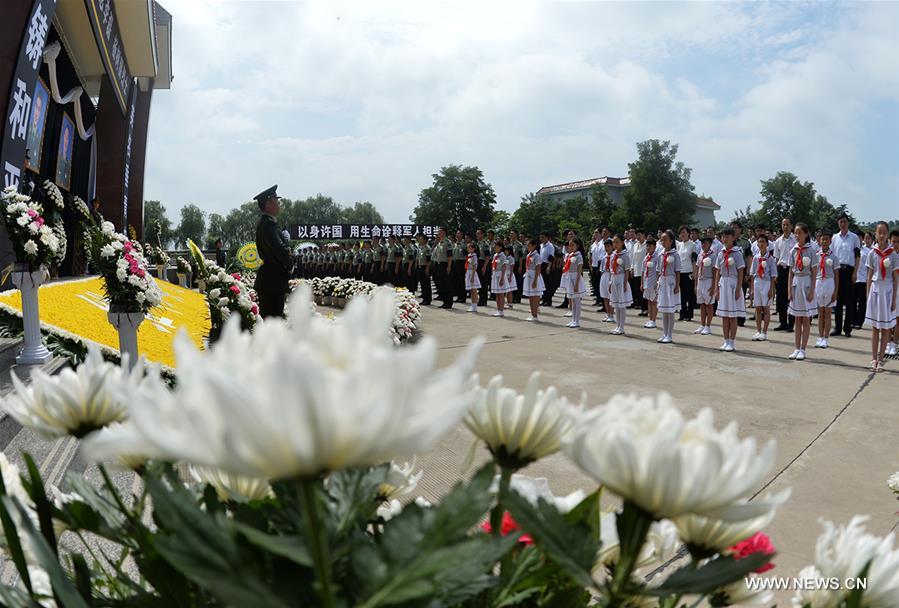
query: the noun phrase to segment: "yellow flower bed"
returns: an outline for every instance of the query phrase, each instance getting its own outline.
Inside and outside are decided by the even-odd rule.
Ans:
[[[95,343],[109,350],[118,352],[118,334],[108,321],[107,314],[108,307],[103,295],[103,279],[92,278],[47,284],[39,288],[39,302],[41,326],[47,331],[67,337]],[[164,295],[162,304],[152,310],[138,330],[138,351],[149,360],[170,367],[175,367],[173,341],[179,330],[184,329],[198,347],[202,347],[202,340],[209,330],[208,308],[203,295],[165,281],[156,281]],[[0,293],[0,307],[21,317],[21,296],[18,289]]]

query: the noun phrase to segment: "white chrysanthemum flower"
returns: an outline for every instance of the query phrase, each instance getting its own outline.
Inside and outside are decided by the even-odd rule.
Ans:
[[[69,368],[63,370],[57,375],[49,375],[38,369],[32,372],[30,385],[26,386],[13,372],[11,376],[15,391],[2,398],[0,405],[21,425],[31,429],[46,438],[55,438],[69,435],[80,437],[112,423],[126,419],[126,406],[122,397],[118,392],[125,385],[137,385],[143,375],[143,366],[139,363],[128,373],[121,367],[104,361],[98,349],[91,347],[85,361],[74,370]]]
[[[38,246],[33,240],[29,239],[24,245],[23,248],[26,253],[30,255],[35,255],[38,250]]]
[[[386,502],[376,509],[376,516],[386,522],[399,515],[402,511],[402,505],[399,500],[394,499]]]
[[[894,547],[895,535],[891,533],[883,538],[868,534],[865,530],[864,524],[869,517],[855,515],[847,526],[835,526],[832,522],[822,521],[825,531],[817,540],[816,549],[815,566],[824,578],[832,578],[842,581],[861,577],[864,568],[868,565],[868,571],[866,575],[867,587],[863,594],[861,605],[868,607],[896,608],[899,604],[899,549]],[[848,587],[837,591],[842,599],[848,591]]]
[[[663,564],[674,556],[680,542],[674,524],[668,520],[661,520],[651,525],[643,546],[637,557],[635,569],[642,569]],[[617,514],[613,512],[603,512],[600,516],[600,525],[601,547],[593,568],[594,579],[601,582],[605,580],[620,558],[620,542],[616,524]]]
[[[437,343],[427,338],[409,348],[395,349],[384,336],[392,309],[392,298],[381,297],[348,305],[339,323],[329,323],[310,313],[308,289],[303,288],[290,299],[290,322],[270,318],[252,333],[241,332],[236,319],[226,325],[219,340],[209,351],[200,351],[183,333],[176,340],[179,382],[171,392],[159,378],[151,377],[144,383],[155,390],[133,391],[129,403],[130,426],[140,436],[139,447],[152,457],[220,468],[230,472],[274,480],[302,476],[310,477],[354,466],[374,466],[397,454],[425,453],[460,422],[472,398],[463,386],[473,370],[480,345],[471,345],[453,365],[436,371]],[[117,438],[113,432],[103,437],[90,437],[85,443],[86,452],[93,459],[111,458],[133,447],[130,437]]]
[[[114,224],[108,221],[103,221],[101,225],[101,231],[103,234],[110,235],[114,233],[115,229]]]
[[[773,591],[761,589],[759,585],[750,587],[746,578],[741,578],[726,586],[715,590],[710,596],[710,604],[714,606],[772,606],[773,595]],[[751,573],[748,578],[758,578],[757,574]]]
[[[887,484],[890,490],[891,490],[895,493],[899,494],[899,470],[891,475],[888,479]]]
[[[415,472],[416,460],[414,457],[412,463],[405,463],[401,466],[392,461],[385,481],[380,485],[378,493],[381,500],[387,500],[394,499],[412,492],[416,488],[417,484],[423,476],[423,471]]]
[[[586,493],[581,488],[565,496],[556,496],[552,491],[546,478],[534,478],[519,474],[512,474],[510,481],[510,489],[518,494],[536,507],[540,499],[553,504],[560,513],[567,513],[583,501],[586,497]],[[494,494],[498,493],[500,480],[500,476],[496,475],[489,491]]]
[[[221,293],[220,289],[216,288],[214,288],[208,292],[208,296],[212,299],[215,300],[219,298]]]
[[[473,433],[486,443],[488,448],[503,466],[518,468],[558,451],[575,422],[575,411],[553,386],[543,390],[539,389],[540,374],[536,372],[531,375],[523,394],[502,386],[502,376],[495,376],[485,388],[475,386],[474,399],[465,418],[465,424]]]
[[[690,514],[675,517],[673,521],[677,528],[679,536],[684,543],[712,551],[719,552],[724,550],[760,531],[773,520],[777,508],[787,501],[791,493],[789,488],[777,494],[755,502],[770,504],[770,510],[758,516],[743,520],[727,521]]]
[[[791,601],[792,607],[797,608],[835,608],[840,603],[842,594],[828,588],[820,583],[823,577],[815,566],[808,566],[799,571],[797,578],[801,581],[806,581],[810,584],[803,584],[801,588],[797,590]]]
[[[116,278],[121,282],[126,282],[128,275],[126,268],[117,268],[116,273]]]
[[[744,520],[767,513],[772,507],[767,504],[744,501],[762,482],[775,461],[775,446],[773,440],[759,453],[754,438],[739,440],[734,422],[720,431],[714,428],[711,410],[703,409],[694,420],[686,421],[666,393],[656,397],[616,396],[605,405],[593,411],[578,424],[571,442],[566,448],[569,457],[583,470],[598,480],[616,494],[659,518],[671,518],[690,513],[728,520]]]
[[[220,500],[224,502],[240,502],[260,500],[273,496],[272,488],[266,479],[255,478],[237,474],[232,474],[215,468],[190,465],[191,476],[198,482],[209,484],[215,489]]]
[[[25,215],[20,215],[16,220],[16,221],[18,225],[23,227],[27,225],[31,220],[29,216]]]
[[[116,255],[116,251],[112,244],[106,244],[101,248],[100,253],[101,257],[107,258],[112,257]]]
[[[138,292],[134,295],[136,303],[142,304],[146,301],[146,296],[144,292]]]

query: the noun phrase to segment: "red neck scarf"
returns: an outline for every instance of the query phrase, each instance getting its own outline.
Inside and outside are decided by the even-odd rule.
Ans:
[[[662,275],[665,276],[667,272],[668,263],[668,259],[670,252],[671,251],[666,251],[668,252],[663,252],[662,256],[663,262]]]
[[[707,252],[703,251],[698,265],[700,269],[700,273],[702,273],[704,260],[708,258],[711,254],[711,249]]]
[[[620,253],[616,251],[613,256],[611,263],[611,268],[613,273],[617,275],[619,268],[619,263],[618,261],[620,257]]]
[[[730,249],[728,249],[724,250],[724,256],[725,254],[724,263],[725,270],[729,270],[730,259],[730,255],[733,250],[732,246]]]
[[[526,267],[528,270],[532,267],[533,261],[533,257],[532,255],[528,255],[526,259]]]
[[[807,249],[809,245],[803,246],[797,244],[796,266],[799,271],[804,270],[804,266],[802,256],[803,251]]]
[[[757,273],[759,278],[765,278],[765,269],[764,267],[765,263],[765,259],[760,253],[759,257]]]
[[[474,254],[470,254],[466,259],[465,266],[465,270],[468,271],[470,266],[471,261],[474,256]]]
[[[499,262],[499,254],[498,253],[494,255],[492,263],[492,269],[495,271],[497,269]]]
[[[648,267],[649,264],[652,260],[653,256],[649,255],[647,255],[644,262],[644,268],[643,272],[645,276],[648,272],[649,268]]]
[[[573,253],[567,253],[565,263],[563,269],[563,273],[569,271],[571,264],[572,258],[573,258],[575,254]]]
[[[821,251],[821,259],[819,265],[822,275],[822,279],[827,279],[826,270],[826,261],[828,257],[828,252]]]
[[[892,247],[888,245],[885,250],[882,251],[876,246],[871,249],[880,256],[880,261],[879,265],[881,273],[881,280],[886,280],[887,270],[885,262],[889,255],[893,253]]]

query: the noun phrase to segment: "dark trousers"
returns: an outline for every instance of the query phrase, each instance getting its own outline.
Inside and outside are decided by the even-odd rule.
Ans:
[[[459,303],[464,303],[466,300],[465,285],[464,279],[465,275],[465,260],[456,260],[454,259],[452,263],[452,279],[453,295]]]
[[[598,267],[591,267],[590,269],[591,287],[596,305],[601,305],[601,300],[599,290],[599,284],[601,276]]]
[[[430,274],[427,271],[425,266],[418,266],[414,277],[411,290],[414,292],[416,289],[416,284],[421,288],[422,305],[429,305],[432,299],[431,280]]]
[[[260,314],[263,318],[278,317],[284,317],[284,310],[288,288],[288,280],[289,276],[286,271],[280,271],[274,267],[268,271],[262,270],[266,267],[264,263],[256,278],[254,285],[258,298]]]
[[[784,266],[778,265],[778,272],[776,288],[776,307],[779,319],[779,326],[793,328],[794,326],[795,318],[788,313],[788,287],[789,268]]]
[[[835,321],[834,326],[834,331],[847,334],[851,333],[853,324],[856,317],[856,305],[854,293],[855,284],[852,280],[853,268],[847,265],[842,265],[839,270],[839,286],[834,314]]]
[[[643,311],[647,311],[647,304],[645,298],[643,297],[641,283],[642,282],[641,277],[632,277],[629,282],[634,302],[634,306],[639,307]]]
[[[479,299],[478,306],[486,306],[488,302],[488,291],[492,277],[492,269],[488,259],[488,261],[483,272],[479,272],[479,278],[481,283],[481,287],[479,290]]]
[[[452,286],[451,286],[449,273],[445,262],[438,262],[432,266],[434,281],[437,288],[438,298],[442,301],[444,306],[451,307],[453,303]]]
[[[681,312],[681,317],[687,320],[692,320],[696,304],[696,300],[695,287],[692,274],[684,273],[680,273],[680,280]]]
[[[545,288],[544,293],[541,299],[541,303],[545,305],[551,305],[552,301],[552,293],[550,290],[552,279],[552,272],[548,271],[543,273]]]
[[[513,293],[513,303],[520,303],[522,298],[522,294],[524,281],[524,275],[518,271],[518,264],[516,264],[513,269],[513,273],[516,279],[517,288]]]
[[[855,328],[861,328],[864,324],[866,314],[867,296],[866,283],[862,282],[856,282],[854,287],[855,307],[855,317],[853,324]]]
[[[553,268],[550,273],[550,283],[547,288],[549,294],[548,298],[548,302],[551,304],[555,294],[560,284],[561,280],[561,268]]]

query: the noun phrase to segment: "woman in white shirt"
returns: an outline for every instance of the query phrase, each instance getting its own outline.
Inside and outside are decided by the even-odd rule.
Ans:
[[[678,233],[678,240],[676,244],[676,250],[680,260],[680,309],[679,320],[692,321],[696,302],[696,297],[692,273],[694,262],[697,257],[695,251],[695,243],[691,240],[689,231],[686,226],[680,226]]]

